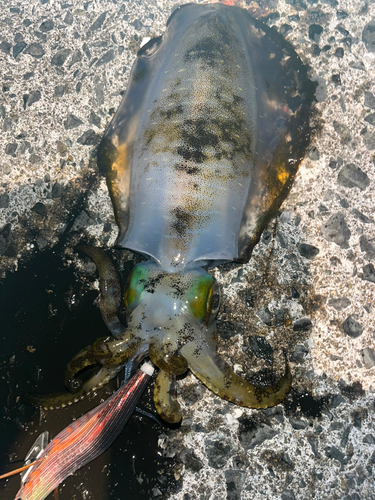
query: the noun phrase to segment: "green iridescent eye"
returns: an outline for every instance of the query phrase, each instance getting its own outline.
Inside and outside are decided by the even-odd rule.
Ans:
[[[141,296],[144,290],[145,285],[147,280],[147,270],[141,265],[137,265],[132,271],[128,279],[127,284],[124,295],[124,301],[127,311],[130,312],[132,311],[139,305]]]
[[[207,275],[205,276],[199,277],[189,291],[188,298],[188,302],[192,313],[197,320],[209,325],[210,323],[216,315],[219,305],[219,298],[220,298],[218,285],[212,276]]]

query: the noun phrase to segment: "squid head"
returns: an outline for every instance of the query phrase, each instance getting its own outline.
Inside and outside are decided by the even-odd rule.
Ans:
[[[288,366],[283,377],[274,385],[267,387],[257,387],[235,374],[231,367],[216,354],[216,318],[220,301],[220,293],[218,285],[214,278],[201,267],[174,273],[164,272],[155,262],[147,261],[136,265],[128,279],[124,297],[129,319],[128,328],[122,338],[96,342],[93,348],[95,358],[105,365],[124,362],[127,354],[141,345],[147,344],[149,358],[159,369],[154,392],[154,400],[157,411],[164,420],[175,423],[181,419],[181,412],[176,396],[176,377],[185,373],[189,369],[210,389],[219,396],[238,405],[255,408],[263,408],[275,405],[282,401],[288,392],[291,384],[291,376]]]

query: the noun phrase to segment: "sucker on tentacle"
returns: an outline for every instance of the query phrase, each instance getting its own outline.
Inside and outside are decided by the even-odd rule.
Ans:
[[[56,393],[47,395],[33,394],[28,394],[26,398],[28,402],[35,406],[41,406],[44,410],[49,410],[61,408],[71,405],[83,399],[91,393],[101,388],[113,379],[121,370],[124,367],[124,381],[129,380],[148,353],[148,345],[143,345],[126,361],[125,366],[123,364],[111,366],[109,365],[101,366],[98,370],[92,377],[83,383],[79,390],[73,394],[69,393]]]
[[[121,370],[123,366],[102,366],[97,373],[84,383],[78,391],[73,394],[68,392],[62,393],[54,393],[46,395],[36,394],[28,394],[25,400],[35,406],[41,407],[46,410],[51,410],[65,407],[73,404],[83,399],[91,393],[102,387],[115,377]]]

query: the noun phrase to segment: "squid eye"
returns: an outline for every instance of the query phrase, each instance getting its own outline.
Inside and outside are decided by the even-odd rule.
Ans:
[[[124,302],[128,313],[131,312],[138,306],[147,281],[147,272],[141,264],[135,266],[128,278],[127,283],[124,294]]]
[[[213,277],[207,274],[208,275],[200,277],[194,284],[189,291],[188,300],[191,312],[197,320],[203,322],[208,326],[216,316],[220,301],[219,288]]]
[[[211,307],[210,316],[208,324],[210,324],[215,318],[218,312],[220,305],[220,288],[216,281],[215,280],[214,287],[214,288],[211,300]]]

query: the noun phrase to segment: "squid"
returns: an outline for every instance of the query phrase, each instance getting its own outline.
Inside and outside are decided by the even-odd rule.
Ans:
[[[154,404],[160,417],[170,423],[177,423],[183,418],[176,390],[177,378],[190,370],[200,381],[221,398],[243,407],[264,408],[279,404],[287,395],[293,381],[287,361],[284,374],[275,384],[265,387],[256,386],[238,375],[217,353],[216,317],[220,303],[220,289],[209,270],[226,262],[246,263],[268,222],[277,212],[288,193],[310,141],[312,132],[311,119],[315,88],[308,76],[308,70],[290,44],[275,30],[250,16],[245,10],[219,4],[188,4],[176,9],[169,18],[164,35],[149,41],[138,53],[124,98],[103,136],[97,152],[99,170],[105,175],[119,231],[116,246],[142,255],[145,259],[132,269],[122,296],[119,278],[111,260],[101,249],[85,246],[79,248],[97,263],[100,279],[100,306],[103,319],[110,333],[79,352],[69,363],[66,372],[66,385],[71,392],[57,398],[55,404],[64,405],[107,382],[134,356],[141,351],[158,369],[154,392]],[[94,376],[83,384],[79,376],[81,371],[94,366],[100,367]],[[118,315],[122,299],[126,307],[127,324],[123,325]]]

